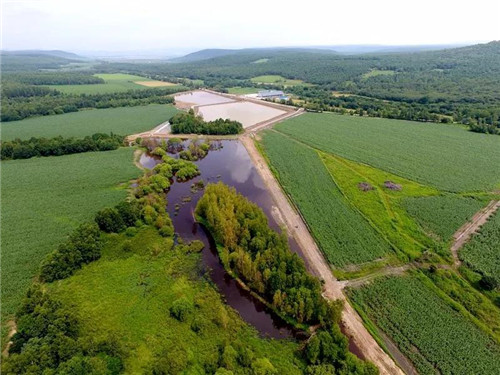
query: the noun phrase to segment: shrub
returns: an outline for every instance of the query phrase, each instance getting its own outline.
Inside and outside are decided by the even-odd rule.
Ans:
[[[108,233],[117,233],[125,229],[126,226],[117,208],[108,208],[103,209],[96,214],[95,220],[101,230]]]
[[[193,305],[186,298],[182,297],[174,301],[171,307],[170,308],[170,315],[178,320],[182,322],[186,321],[193,308]]]
[[[67,241],[63,243],[53,252],[49,254],[42,264],[40,276],[43,281],[50,282],[56,280],[65,278],[71,275],[84,264],[90,263],[100,257],[102,245],[99,228],[94,224],[81,224],[69,237]]]

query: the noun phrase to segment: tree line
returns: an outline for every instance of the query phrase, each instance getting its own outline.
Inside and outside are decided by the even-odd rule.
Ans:
[[[73,94],[65,94],[49,91],[46,95],[25,96],[19,96],[19,92],[25,91],[29,95],[31,89],[24,88],[18,90],[15,96],[6,96],[2,91],[2,105],[1,122],[21,120],[28,117],[51,115],[73,112],[86,108],[110,108],[145,105],[154,103],[161,104],[170,104],[174,102],[174,98],[170,95],[176,92],[184,90],[185,88],[176,87],[174,88],[161,88],[130,90],[125,92],[121,92],[101,94],[83,94],[79,95]],[[9,89],[6,93],[13,93],[13,89]]]
[[[220,257],[226,269],[245,282],[245,284],[271,304],[282,316],[289,317],[301,324],[322,325],[307,343],[304,352],[304,356],[309,366],[306,371],[309,374],[378,374],[378,370],[372,364],[361,361],[349,353],[347,339],[341,332],[338,326],[341,314],[342,304],[337,302],[329,302],[323,298],[321,283],[307,272],[303,260],[289,249],[288,240],[285,234],[279,234],[269,228],[267,218],[259,207],[231,188],[221,182],[207,185],[204,195],[198,202],[195,212],[197,219],[207,227],[218,246]]]
[[[91,72],[87,73],[75,72],[63,72],[60,71],[56,72],[33,72],[13,73],[7,74],[2,77],[2,80],[17,82],[30,85],[72,85],[95,84],[101,84],[105,83],[104,79],[93,75]]]
[[[213,121],[205,122],[201,116],[195,115],[194,110],[192,108],[187,112],[180,112],[174,115],[169,121],[171,125],[171,130],[173,134],[193,134],[216,135],[225,135],[238,134],[243,131],[243,127],[240,122],[221,118]]]
[[[102,133],[96,133],[81,139],[73,138],[64,138],[60,136],[52,138],[37,138],[33,137],[28,140],[15,139],[11,141],[6,141],[0,142],[0,160],[21,159],[26,159],[34,157],[58,156],[70,154],[98,151],[104,151],[115,150],[122,146],[124,137],[111,133],[110,135]]]

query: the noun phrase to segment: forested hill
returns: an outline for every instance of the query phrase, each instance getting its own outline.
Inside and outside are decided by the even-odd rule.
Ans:
[[[334,50],[327,48],[302,48],[276,47],[274,48],[258,48],[236,49],[206,49],[191,53],[182,57],[169,60],[170,62],[179,63],[189,63],[226,57],[230,55],[237,57],[245,57],[250,58],[250,61],[247,59],[242,60],[248,62],[254,62],[260,59],[252,60],[255,56],[265,58],[284,54],[297,53],[311,53],[328,54],[328,55],[336,53]]]
[[[28,50],[21,51],[0,51],[1,63],[2,72],[25,71],[35,71],[43,69],[57,69],[71,63],[81,62],[87,59],[75,54],[63,51],[50,51]]]

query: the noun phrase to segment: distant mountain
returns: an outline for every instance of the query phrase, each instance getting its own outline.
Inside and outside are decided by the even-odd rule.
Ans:
[[[335,51],[322,48],[307,48],[298,47],[294,48],[282,47],[274,47],[272,48],[257,48],[235,49],[206,49],[191,53],[182,57],[172,59],[168,62],[182,63],[186,63],[199,61],[222,57],[230,55],[251,55],[259,53],[272,55],[278,53],[297,53],[301,52],[316,53],[335,53]]]
[[[83,57],[73,53],[60,50],[17,50],[13,51],[2,51],[1,54],[8,56],[50,56],[68,59],[72,59],[79,60],[84,59]]]
[[[176,58],[169,60],[171,62],[181,63],[197,61],[220,57],[231,54],[237,53],[242,50],[230,49],[205,49],[192,53],[188,54],[184,56]]]

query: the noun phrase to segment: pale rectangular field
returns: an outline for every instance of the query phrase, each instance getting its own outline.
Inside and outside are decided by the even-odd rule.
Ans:
[[[199,107],[199,113],[205,121],[212,121],[221,118],[234,120],[242,123],[243,127],[246,128],[282,115],[286,113],[286,111],[271,107],[250,102],[234,102],[232,103]]]
[[[162,87],[173,86],[177,85],[175,83],[160,81],[134,81],[134,83],[142,86],[151,87]]]
[[[192,91],[192,92],[176,95],[175,98],[176,103],[178,102],[187,103],[193,105],[208,105],[222,103],[229,103],[235,100],[219,95],[213,94],[208,92],[200,91]]]

